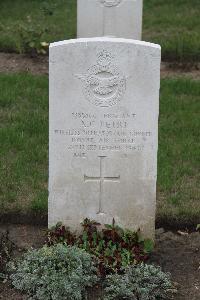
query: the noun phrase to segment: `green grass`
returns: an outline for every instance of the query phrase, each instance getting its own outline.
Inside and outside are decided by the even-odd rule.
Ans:
[[[25,74],[16,74],[8,75],[0,74],[0,121],[1,125],[0,136],[1,144],[0,187],[0,209],[1,213],[16,212],[47,212],[48,153],[48,79],[44,76],[36,76]],[[200,126],[199,122],[200,100],[200,83],[194,80],[186,79],[163,79],[161,84],[159,138],[158,173],[158,217],[164,218],[171,217],[181,220],[192,220],[200,215],[200,175],[199,171],[200,159],[200,143],[199,138]]]
[[[76,0],[48,0],[44,1],[38,0],[8,0],[4,1],[0,1],[0,51],[23,52],[24,48],[24,36],[27,43],[34,41],[38,39],[41,41],[51,42],[61,40],[75,38],[76,36]],[[40,38],[38,34],[40,31],[43,33]],[[24,29],[20,28],[24,25]]]
[[[49,42],[77,37],[76,36],[76,0],[8,0],[4,1],[0,1],[0,51],[16,51],[20,52],[27,51],[25,43],[28,44],[31,42],[44,41]],[[200,5],[200,0],[144,0],[143,40],[155,42],[161,44],[162,48],[162,55],[164,60],[175,60],[179,62],[195,62],[200,61],[200,23],[199,19]]]
[[[169,217],[189,220],[200,216],[200,174],[199,170],[200,162],[200,142],[199,138],[200,128],[199,116],[200,108],[200,82],[187,79],[166,79],[161,82],[160,112],[159,133],[158,174],[158,215],[164,217]]]
[[[200,61],[200,21],[199,17],[200,7],[200,0],[144,0],[144,15],[143,36],[143,40],[152,41],[161,45],[162,47],[162,58],[165,60],[175,60],[181,62],[191,62]]]
[[[1,146],[0,155],[1,159],[0,166],[0,185],[1,189],[0,212],[19,211],[27,211],[31,209],[45,211],[47,208],[47,182],[48,178],[47,169],[48,141],[48,83],[46,77],[35,77],[27,75],[4,75],[0,74],[0,105],[1,103],[0,117],[1,129],[0,134]]]

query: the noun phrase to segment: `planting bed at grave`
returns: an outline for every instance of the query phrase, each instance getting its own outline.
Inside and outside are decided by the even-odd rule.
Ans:
[[[9,279],[15,288],[38,300],[63,299],[86,300],[89,291],[93,291],[100,288],[105,291],[101,299],[108,300],[117,300],[122,298],[131,299],[144,300],[168,299],[170,295],[174,294],[175,288],[171,281],[170,274],[162,272],[160,267],[152,265],[146,263],[152,250],[153,242],[150,240],[143,239],[140,231],[134,232],[121,228],[115,224],[115,220],[111,225],[105,225],[103,229],[100,224],[85,218],[82,224],[83,230],[81,234],[77,235],[61,224],[57,224],[53,229],[47,231],[45,244],[40,249],[30,249],[20,258],[12,260],[12,256],[16,247],[9,237],[8,233],[0,235],[0,280],[6,283]]]
[[[46,214],[47,210],[48,148],[48,79],[44,76],[35,76],[24,74],[8,75],[0,74],[1,90],[0,100],[1,108],[1,119],[2,127],[0,132],[1,148],[0,184],[2,188],[0,202],[1,214],[25,214],[29,213]],[[199,119],[198,115],[200,99],[200,82],[187,79],[164,79],[161,83],[159,136],[158,171],[158,200],[157,219],[168,224],[178,220],[179,226],[184,223],[199,224],[200,206],[198,196],[200,191],[198,166],[199,162]]]
[[[199,300],[200,290],[200,274],[199,270],[200,262],[200,234],[197,232],[187,235],[186,233],[181,235],[170,232],[165,232],[160,228],[156,233],[156,246],[149,262],[161,265],[165,272],[171,272],[173,281],[176,282],[176,286],[178,289],[178,294],[174,296],[174,300]],[[0,227],[0,233],[4,232],[7,228],[10,232],[10,239],[15,243],[16,247],[14,254],[15,257],[20,255],[21,256],[25,249],[29,249],[31,246],[36,247],[41,247],[45,240],[44,233],[45,228],[29,226],[16,225],[4,225]],[[9,282],[4,284],[0,283],[0,299],[19,300],[27,300],[27,297],[22,295],[11,287]],[[91,292],[90,300],[96,300],[97,291],[95,290]],[[101,295],[101,291],[99,289],[99,295]]]
[[[72,38],[76,37],[76,0],[41,1],[25,0],[7,0],[0,3],[0,50],[13,52],[32,52],[33,49],[46,51],[46,48],[43,49],[41,42],[49,42]],[[162,47],[162,55],[165,60],[174,60],[187,63],[192,62],[197,63],[200,59],[199,55],[200,51],[200,27],[199,16],[200,4],[199,0],[194,0],[190,1],[186,0],[144,0],[143,40],[159,43]]]

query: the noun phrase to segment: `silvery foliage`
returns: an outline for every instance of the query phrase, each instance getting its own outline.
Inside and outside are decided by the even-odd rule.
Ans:
[[[47,300],[63,300],[61,299],[80,300],[85,299],[86,295],[86,287],[89,287],[96,283],[97,279],[96,272],[97,271],[93,264],[91,255],[80,249],[74,246],[69,246],[61,244],[49,247],[45,246],[38,250],[29,250],[19,262],[10,264],[9,268],[11,272],[10,278],[14,287],[28,294],[31,297],[28,299]]]
[[[170,280],[170,274],[161,271],[160,267],[156,267],[152,265],[142,264],[137,265],[133,265],[127,268],[123,274],[116,274],[107,276],[107,283],[105,300],[123,300],[121,299],[130,300],[153,300],[170,299],[172,290],[172,284]]]

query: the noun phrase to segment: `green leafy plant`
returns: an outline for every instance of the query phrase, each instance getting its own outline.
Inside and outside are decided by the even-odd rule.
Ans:
[[[61,244],[57,244],[57,245],[49,247],[45,245],[40,250],[30,250],[25,254],[21,260],[15,263],[13,262],[9,264],[10,278],[14,287],[17,289],[25,292],[34,299],[43,300],[63,300],[61,299],[80,300],[85,299],[87,294],[86,288],[92,286],[97,282],[96,269],[90,254],[74,246],[73,247]]]
[[[140,231],[134,232],[129,230],[125,230],[115,224],[114,219],[112,225],[106,225],[102,228],[98,222],[85,219],[82,224],[83,232],[78,236],[75,235],[67,228],[60,223],[58,223],[55,227],[48,231],[46,243],[50,246],[59,243],[66,243],[69,245],[75,245],[80,248],[85,250],[91,254],[97,257],[99,272],[104,278],[106,274],[118,271],[123,267],[145,261],[148,259],[149,255],[153,248],[153,243],[151,240],[143,238]]]
[[[48,48],[49,44],[47,42],[43,41],[43,38],[44,34],[49,30],[46,28],[41,28],[41,26],[37,25],[39,26],[34,25],[33,27],[31,20],[30,20],[26,23],[22,23],[16,24],[16,25],[13,30],[14,30],[16,38],[16,43],[17,51],[20,53],[27,53],[31,55],[31,56],[35,56],[39,54],[47,54],[48,52]]]
[[[11,258],[12,253],[15,247],[14,243],[9,239],[9,232],[7,231],[6,233],[1,235],[0,238],[0,280],[3,279],[5,279],[6,266],[8,262]]]
[[[197,224],[196,230],[199,231],[200,231],[200,224]]]
[[[122,271],[122,274],[116,274],[108,275],[106,279],[105,300],[119,300],[123,299],[128,300],[153,300],[170,299],[173,292],[173,287],[170,278],[170,274],[162,272],[160,268],[152,265],[148,265],[142,263],[142,264],[131,266]]]

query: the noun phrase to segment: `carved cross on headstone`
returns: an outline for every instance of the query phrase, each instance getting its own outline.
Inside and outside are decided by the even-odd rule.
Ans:
[[[99,208],[97,214],[105,213],[103,211],[102,205],[103,197],[103,185],[105,181],[116,182],[120,182],[120,175],[119,175],[115,177],[114,176],[112,177],[103,176],[103,161],[106,156],[99,156],[100,160],[100,175],[99,177],[95,177],[84,175],[84,180],[85,182],[96,181],[100,183],[99,201]]]

